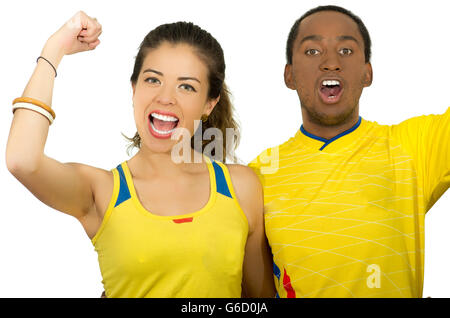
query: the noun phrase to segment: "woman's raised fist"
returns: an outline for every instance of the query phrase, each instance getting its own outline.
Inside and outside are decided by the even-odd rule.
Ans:
[[[79,11],[70,19],[56,32],[48,39],[61,50],[64,55],[68,55],[76,53],[95,49],[101,41],[98,38],[102,32],[102,26],[98,23],[96,18],[92,18],[82,11]]]

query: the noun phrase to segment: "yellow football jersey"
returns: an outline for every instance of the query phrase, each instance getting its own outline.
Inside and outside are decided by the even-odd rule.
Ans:
[[[393,126],[380,125],[360,118],[357,124],[347,131],[329,140],[312,135],[301,128],[294,137],[281,145],[265,151],[249,164],[259,176],[264,188],[265,218],[266,233],[272,250],[274,263],[274,277],[279,297],[421,297],[423,288],[424,258],[424,215],[450,186],[450,107],[445,114],[415,117]]]

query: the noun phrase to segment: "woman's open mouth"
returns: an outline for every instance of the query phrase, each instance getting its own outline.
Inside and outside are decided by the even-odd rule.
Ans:
[[[163,113],[159,111],[155,111],[148,116],[149,120],[149,129],[152,135],[157,138],[163,138],[161,139],[169,138],[178,126],[179,120],[174,114]]]
[[[329,104],[333,104],[338,102],[342,94],[343,90],[343,86],[340,80],[332,79],[330,80],[323,80],[320,86],[319,90],[319,94],[324,103]]]

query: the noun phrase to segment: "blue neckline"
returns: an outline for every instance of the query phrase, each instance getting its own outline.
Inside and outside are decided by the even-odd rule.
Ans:
[[[352,132],[358,128],[360,125],[362,119],[360,115],[358,121],[354,126],[330,139],[326,139],[312,134],[308,132],[304,129],[303,124],[302,124],[300,129],[303,134],[311,138],[319,141],[324,142],[324,144],[319,150],[321,151],[332,142]]]

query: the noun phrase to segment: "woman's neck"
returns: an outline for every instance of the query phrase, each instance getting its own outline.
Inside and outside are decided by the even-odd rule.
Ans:
[[[135,172],[138,171],[146,176],[156,175],[159,176],[176,177],[178,175],[185,173],[191,173],[205,169],[204,157],[199,153],[191,149],[191,153],[186,157],[180,162],[179,158],[174,159],[171,153],[157,153],[149,151],[148,149],[142,148],[134,157],[129,160],[129,164],[133,165]],[[201,162],[199,162],[198,158],[202,158]],[[189,156],[190,154],[190,162],[189,160]]]

